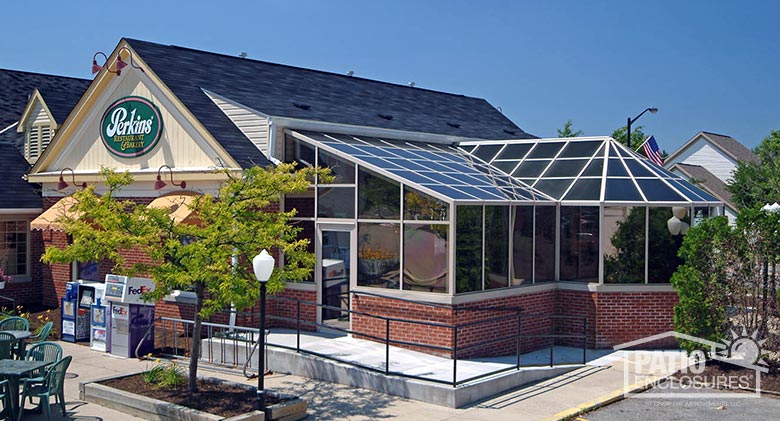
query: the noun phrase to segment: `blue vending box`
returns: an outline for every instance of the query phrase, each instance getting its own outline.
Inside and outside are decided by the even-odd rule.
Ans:
[[[102,352],[106,352],[108,349],[110,327],[108,326],[110,318],[108,316],[108,307],[103,304],[101,298],[97,298],[97,304],[93,305],[91,311],[91,328],[90,345],[91,349]]]
[[[61,325],[62,339],[63,341],[72,342],[76,342],[76,331],[78,302],[78,283],[74,282],[68,282],[66,285],[66,291],[61,303],[62,327]]]

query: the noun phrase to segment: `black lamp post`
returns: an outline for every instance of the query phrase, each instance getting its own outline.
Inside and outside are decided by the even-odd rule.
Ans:
[[[260,319],[259,346],[260,350],[257,395],[257,404],[259,410],[265,410],[265,394],[264,385],[265,363],[265,321],[266,299],[266,285],[273,271],[275,263],[275,259],[264,249],[262,252],[253,258],[253,267],[255,275],[260,284]]]
[[[647,108],[638,115],[632,119],[631,117],[627,118],[627,135],[626,144],[629,149],[631,148],[631,127],[632,123],[636,122],[645,112],[656,113],[658,110],[658,108],[652,107]]]

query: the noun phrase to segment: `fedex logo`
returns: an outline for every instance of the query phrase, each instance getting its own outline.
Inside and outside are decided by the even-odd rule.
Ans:
[[[121,307],[115,306],[113,307],[112,308],[112,312],[114,315],[123,316],[127,315],[127,310],[125,307]]]
[[[128,287],[128,293],[131,295],[140,295],[144,293],[152,291],[152,289],[146,286],[143,285],[138,288],[130,287]]]

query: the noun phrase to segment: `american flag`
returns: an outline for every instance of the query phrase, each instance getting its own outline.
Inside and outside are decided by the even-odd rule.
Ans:
[[[658,145],[652,135],[643,143],[643,149],[645,154],[649,159],[655,163],[660,166],[664,166],[664,161],[659,149]]]

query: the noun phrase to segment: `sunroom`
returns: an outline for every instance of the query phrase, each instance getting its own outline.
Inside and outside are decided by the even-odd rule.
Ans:
[[[536,211],[536,232],[547,229],[556,246],[548,244],[542,252],[547,256],[555,255],[554,265],[538,258],[532,262],[527,256],[540,254],[537,248],[530,254],[517,247],[517,237],[526,238],[518,230],[517,220],[531,220],[530,210],[525,210],[525,217],[515,216],[515,262],[526,256],[526,264],[515,264],[514,279],[522,278],[522,267],[543,265],[533,269],[535,282],[553,279],[560,281],[595,283],[667,283],[680,262],[677,252],[690,225],[696,225],[704,218],[723,214],[723,202],[608,137],[582,137],[573,138],[460,143],[460,149],[482,162],[555,199],[558,204],[554,215]]]

